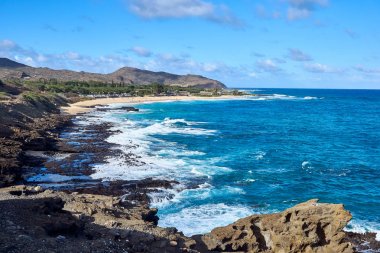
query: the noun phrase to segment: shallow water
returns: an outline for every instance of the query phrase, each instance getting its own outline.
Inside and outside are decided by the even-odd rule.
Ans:
[[[106,179],[137,179],[152,177],[178,180],[181,184],[175,189],[162,191],[151,196],[154,200],[152,205],[158,207],[161,226],[175,226],[187,235],[208,232],[214,227],[229,224],[237,219],[253,213],[265,213],[279,211],[312,198],[318,198],[324,202],[342,203],[353,213],[354,219],[348,228],[359,232],[380,230],[380,119],[380,91],[352,90],[330,90],[264,89],[253,93],[269,94],[265,96],[219,101],[191,101],[151,103],[135,105],[141,112],[127,112],[120,110],[97,112],[99,120],[113,122],[117,130],[123,131],[108,138],[109,142],[120,144],[123,151],[132,155],[137,160],[132,164],[127,164],[119,157],[110,157],[108,163],[95,165],[96,173],[91,177]],[[122,105],[111,105],[116,108]]]

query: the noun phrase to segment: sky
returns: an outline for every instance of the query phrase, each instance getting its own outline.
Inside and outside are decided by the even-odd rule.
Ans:
[[[349,1],[345,0],[164,0],[65,0],[58,1],[46,0],[0,0],[0,57],[6,57],[32,66],[105,73],[110,73],[121,67],[127,66],[156,71],[163,71],[179,74],[198,74],[221,81],[230,87],[324,88],[355,88],[380,89],[380,0]]]

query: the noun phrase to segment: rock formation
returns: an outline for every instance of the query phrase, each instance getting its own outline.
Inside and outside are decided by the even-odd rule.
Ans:
[[[346,239],[346,233],[341,231],[352,217],[340,204],[321,204],[314,200],[303,203],[279,213],[263,215],[253,215],[239,220],[229,226],[216,228],[208,234],[195,236],[191,238],[185,236],[174,228],[162,228],[157,225],[157,209],[150,209],[145,202],[133,201],[117,197],[75,192],[69,193],[44,190],[40,187],[15,186],[0,189],[0,212],[2,216],[0,223],[0,252],[32,252],[36,251],[45,252],[166,252],[189,252],[193,253],[214,252],[241,252],[254,253],[259,252],[290,253],[294,252],[319,253],[347,253],[354,252],[353,246]]]
[[[239,220],[232,224],[225,227],[216,228],[209,233],[203,236],[195,236],[197,240],[203,242],[207,249],[211,251],[226,252],[247,252],[251,253],[262,252],[291,253],[300,252],[333,253],[340,252],[349,253],[354,251],[350,243],[345,241],[345,233],[343,229],[351,219],[351,214],[340,204],[325,204],[319,203],[315,199],[310,201],[300,204],[279,213],[264,215],[253,215]]]

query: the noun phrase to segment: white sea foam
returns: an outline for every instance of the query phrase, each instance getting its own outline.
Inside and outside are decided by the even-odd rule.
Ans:
[[[215,165],[220,159],[197,159],[197,156],[204,156],[205,153],[194,150],[190,150],[185,146],[181,146],[176,143],[162,140],[156,136],[161,135],[177,134],[184,135],[212,135],[217,132],[214,130],[197,127],[205,122],[195,122],[184,119],[165,118],[164,120],[158,121],[147,120],[135,121],[123,118],[119,118],[111,112],[97,112],[98,120],[102,121],[113,122],[115,126],[111,129],[119,132],[110,136],[106,141],[119,145],[117,148],[121,150],[125,155],[110,157],[106,160],[106,164],[98,164],[94,166],[95,173],[91,175],[92,178],[109,180],[122,179],[126,180],[139,179],[150,177],[165,179],[175,179],[181,181],[187,181],[195,177],[206,178],[216,174],[227,173],[231,171],[231,169]]]
[[[259,151],[255,153],[255,159],[258,160],[262,160],[266,154],[267,153],[263,151]]]
[[[161,155],[169,155],[177,157],[178,156],[202,156],[206,154],[203,152],[197,151],[185,150],[181,149],[183,150],[164,149],[156,151],[156,154]]]
[[[308,161],[303,161],[301,165],[302,167],[302,169],[306,169],[310,168],[310,162]]]
[[[376,233],[376,240],[379,241],[380,241],[380,224],[378,223],[377,223],[366,221],[351,220],[344,230],[347,231],[359,233],[364,233],[369,232]]]
[[[185,235],[190,236],[195,234],[206,233],[218,226],[224,226],[229,224],[235,221],[240,218],[245,217],[253,213],[253,211],[247,207],[243,206],[236,205],[232,206],[221,203],[216,204],[208,204],[196,206],[193,206],[181,209],[178,213],[164,214],[159,214],[160,216],[159,225],[165,227],[175,227],[182,231]]]
[[[250,178],[246,179],[240,181],[236,181],[235,183],[240,184],[247,184],[255,182],[257,180]]]
[[[261,101],[266,100],[307,100],[318,99],[320,98],[310,96],[300,97],[290,95],[280,94],[272,94],[270,95],[263,95],[253,96],[247,97],[251,100],[257,100]]]

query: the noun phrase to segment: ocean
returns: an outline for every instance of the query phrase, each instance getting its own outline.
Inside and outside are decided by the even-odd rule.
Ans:
[[[106,140],[120,146],[116,147],[136,159],[134,164],[128,164],[120,157],[109,157],[105,164],[95,164],[92,178],[108,180],[123,179],[141,179],[149,177],[175,180],[180,183],[173,189],[164,189],[151,194],[152,206],[159,208],[159,226],[176,227],[186,235],[190,235],[208,232],[215,227],[226,225],[248,215],[277,212],[311,199],[318,198],[321,202],[342,203],[352,213],[354,218],[346,229],[358,232],[372,231],[377,232],[380,239],[380,90],[257,89],[245,89],[249,93],[266,95],[227,100],[179,101],[138,104],[139,112],[127,112],[120,110],[94,112],[97,121],[114,123],[113,130],[118,130]],[[118,108],[126,104],[114,104],[109,107]]]

